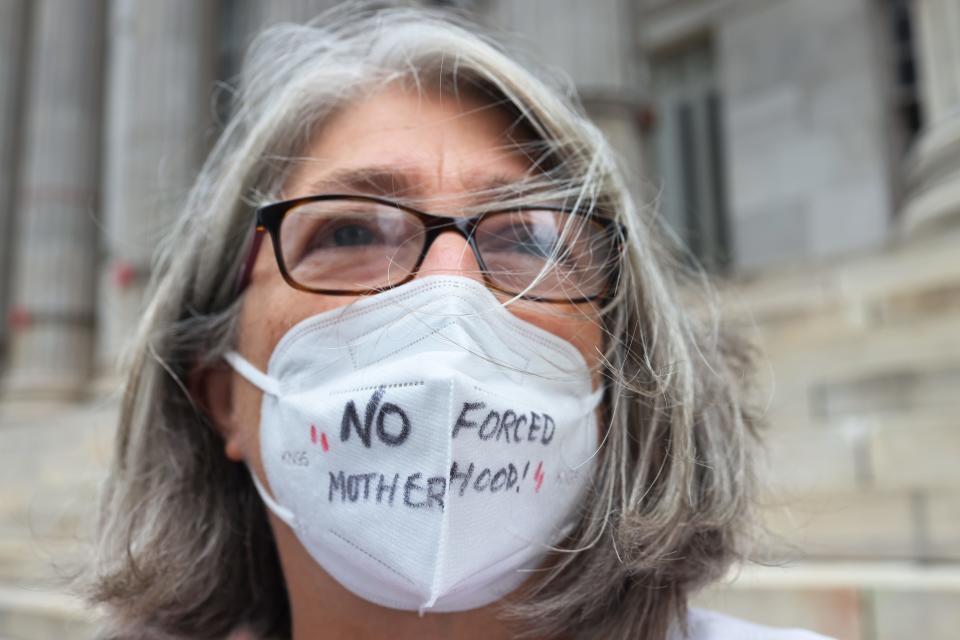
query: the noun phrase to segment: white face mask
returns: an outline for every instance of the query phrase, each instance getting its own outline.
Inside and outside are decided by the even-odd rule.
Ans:
[[[289,525],[318,564],[352,593],[379,605],[406,610],[458,611],[487,605],[516,589],[571,526],[592,473],[598,438],[595,410],[602,393],[592,391],[591,374],[575,346],[513,315],[481,284],[465,277],[427,277],[299,322],[278,342],[264,375],[234,351],[226,359],[242,375],[264,391],[260,429],[261,458],[272,495],[253,477],[266,506]]]

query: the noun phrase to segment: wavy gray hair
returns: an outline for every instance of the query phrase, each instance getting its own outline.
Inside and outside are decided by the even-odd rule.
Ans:
[[[107,637],[205,638],[222,636],[242,624],[263,635],[289,635],[289,614],[285,587],[267,518],[246,469],[224,457],[222,441],[184,386],[191,371],[214,366],[233,345],[235,322],[241,302],[234,285],[252,236],[252,206],[277,195],[307,141],[332,112],[384,83],[435,84],[480,93],[491,106],[509,110],[530,133],[524,151],[552,193],[616,217],[628,229],[615,295],[603,309],[606,430],[594,483],[580,513],[579,525],[523,600],[509,608],[521,633],[598,638],[665,638],[670,627],[683,622],[689,593],[722,575],[733,561],[743,557],[754,497],[753,458],[757,420],[747,401],[744,379],[751,369],[750,351],[742,341],[719,327],[711,303],[684,304],[680,292],[709,292],[701,277],[682,268],[657,232],[652,211],[636,208],[608,142],[583,114],[568,83],[520,63],[462,19],[443,12],[412,7],[353,7],[326,14],[307,26],[285,25],[268,30],[254,42],[240,77],[234,113],[214,147],[156,261],[150,298],[126,362],[128,374],[113,463],[102,495],[98,539],[85,590],[91,601],[107,605],[111,627]]]

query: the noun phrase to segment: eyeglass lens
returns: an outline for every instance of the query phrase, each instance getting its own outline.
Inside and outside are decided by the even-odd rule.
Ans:
[[[279,233],[283,264],[288,274],[298,285],[311,289],[359,293],[400,284],[413,273],[422,254],[426,240],[426,230],[422,221],[413,213],[383,203],[345,198],[303,203],[289,210],[283,218]],[[567,300],[593,297],[601,294],[607,284],[613,251],[612,240],[604,226],[589,217],[545,209],[521,209],[486,214],[474,230],[474,240],[485,275],[493,286],[509,293],[550,300]]]

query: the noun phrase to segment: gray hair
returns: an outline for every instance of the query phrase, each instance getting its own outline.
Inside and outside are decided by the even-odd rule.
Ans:
[[[234,111],[157,258],[149,301],[126,361],[127,378],[113,463],[102,495],[98,538],[85,589],[90,600],[107,605],[113,637],[197,638],[222,636],[242,624],[263,635],[289,635],[289,612],[284,582],[266,515],[245,468],[224,457],[222,440],[191,398],[184,382],[192,371],[216,365],[233,345],[240,300],[234,284],[253,235],[252,206],[277,195],[306,142],[330,114],[366,91],[394,82],[427,83],[481,91],[492,106],[509,110],[532,132],[532,163],[556,193],[614,217],[627,228],[615,296],[603,308],[606,429],[591,493],[583,502],[578,525],[528,594],[508,609],[521,634],[662,638],[685,618],[688,594],[719,577],[745,552],[754,501],[753,454],[758,426],[744,383],[753,366],[748,345],[718,325],[712,303],[692,305],[680,299],[683,291],[710,292],[701,276],[682,267],[659,234],[653,211],[636,207],[610,146],[578,105],[569,83],[520,63],[462,19],[443,12],[412,7],[352,7],[327,13],[309,25],[282,25],[266,31],[254,42],[240,77]]]

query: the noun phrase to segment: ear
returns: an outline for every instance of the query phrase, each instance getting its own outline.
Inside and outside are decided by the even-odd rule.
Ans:
[[[210,420],[214,428],[225,442],[225,454],[230,461],[241,462],[244,458],[240,444],[240,435],[235,417],[233,396],[234,388],[234,371],[222,361],[205,367],[198,365],[188,375],[188,389],[193,400]]]

